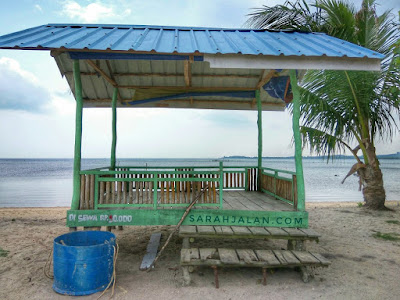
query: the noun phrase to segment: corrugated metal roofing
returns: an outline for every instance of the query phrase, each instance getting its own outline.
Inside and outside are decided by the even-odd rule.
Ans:
[[[288,32],[273,32],[264,30],[211,28],[134,25],[86,24],[48,24],[5,35],[0,37],[0,49],[60,49],[101,51],[102,50],[139,52],[190,54],[196,53],[203,54],[237,54],[279,56],[314,56],[366,58],[382,59],[384,55],[345,41],[320,33]]]

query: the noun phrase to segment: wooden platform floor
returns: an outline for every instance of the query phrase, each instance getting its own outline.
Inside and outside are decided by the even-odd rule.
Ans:
[[[280,200],[274,198],[264,193],[257,192],[253,191],[224,191],[223,196],[223,200],[224,210],[242,210],[265,211],[294,211],[293,206]]]
[[[294,211],[293,206],[283,201],[276,199],[268,194],[254,191],[233,190],[223,191],[223,210],[229,210],[242,211],[246,210],[253,211]],[[158,210],[167,209],[181,209],[183,210],[187,208],[187,206],[180,206],[170,205],[166,203],[157,207]],[[119,208],[113,208],[115,209],[138,209],[151,210],[154,208],[152,206],[142,207],[134,206],[129,207]],[[195,206],[191,209],[219,209],[219,206],[206,206],[200,202],[203,206]],[[149,195],[148,199],[151,199],[152,195]],[[219,199],[219,196],[217,192],[217,199]]]
[[[261,211],[294,211],[293,206],[287,203],[277,199],[267,194],[254,191],[223,191],[223,210],[237,210],[244,211],[242,210]],[[186,209],[186,206],[168,206],[168,204],[163,205],[165,206],[160,206],[156,209]],[[195,206],[191,209],[220,209],[216,206]],[[140,208],[143,209],[153,209],[151,208]]]

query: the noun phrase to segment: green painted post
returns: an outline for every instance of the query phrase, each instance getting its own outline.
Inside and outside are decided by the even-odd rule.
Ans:
[[[157,192],[158,194],[158,176],[159,175],[155,174],[153,176],[154,181],[153,182],[153,209],[157,209],[158,196]]]
[[[257,121],[258,127],[258,171],[257,190],[261,192],[261,180],[262,160],[262,151],[263,147],[262,140],[262,108],[261,104],[260,91],[256,89],[256,96],[258,113],[258,117]]]
[[[290,81],[293,94],[293,129],[295,148],[295,163],[296,167],[297,187],[297,210],[301,211],[305,211],[305,189],[303,172],[302,157],[302,145],[300,129],[300,124],[299,126],[300,118],[300,92],[298,87],[297,80],[296,70],[290,70]]]
[[[115,88],[114,89],[112,100],[112,137],[111,156],[111,170],[115,170],[116,158],[116,145],[117,139],[116,122],[117,117],[116,112],[116,108],[117,100],[118,90],[119,89]]]
[[[223,187],[224,183],[223,174],[223,163],[221,160],[219,163],[220,178],[219,181],[219,208],[222,209],[223,209]]]
[[[82,130],[82,118],[83,106],[82,85],[81,81],[80,72],[79,60],[74,60],[73,65],[73,73],[75,85],[76,112],[75,127],[75,141],[74,154],[73,177],[73,195],[71,205],[71,210],[79,210],[80,194],[80,182],[81,160],[81,152]]]

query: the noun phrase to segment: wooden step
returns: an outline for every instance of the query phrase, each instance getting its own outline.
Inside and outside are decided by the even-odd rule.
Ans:
[[[213,238],[239,238],[262,239],[275,239],[298,240],[311,240],[318,241],[320,235],[311,229],[293,228],[263,227],[241,226],[208,226],[181,226],[179,230],[179,236],[183,238],[185,237],[204,238],[212,237]]]
[[[328,266],[331,262],[322,256],[322,255],[307,251],[275,250],[232,249],[223,248],[192,248],[188,249],[182,249],[181,254],[181,265],[198,265],[236,267],[260,267],[264,268],[287,267]]]

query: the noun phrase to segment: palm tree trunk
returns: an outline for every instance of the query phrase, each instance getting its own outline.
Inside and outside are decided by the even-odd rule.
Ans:
[[[385,204],[386,197],[384,188],[383,183],[383,177],[375,151],[375,147],[371,146],[367,148],[367,153],[369,161],[365,168],[358,170],[361,179],[363,184],[363,188],[362,190],[366,207],[370,209],[379,210],[386,209]]]

